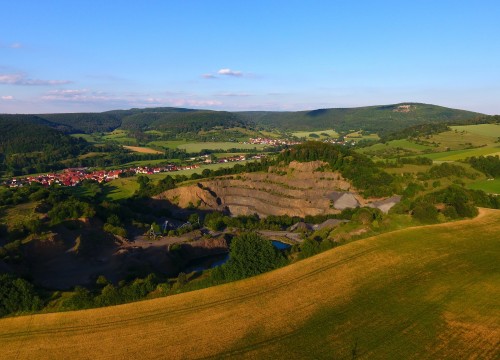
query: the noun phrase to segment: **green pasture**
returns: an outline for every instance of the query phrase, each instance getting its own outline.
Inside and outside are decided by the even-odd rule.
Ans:
[[[490,146],[494,146],[496,138],[489,136],[482,135],[469,132],[461,132],[452,130],[433,135],[428,138],[422,139],[423,140],[436,143],[439,145],[439,149],[445,150],[449,148],[451,150],[459,150],[474,147]]]
[[[138,144],[136,139],[129,136],[127,131],[117,129],[112,132],[107,134],[102,137],[102,139],[110,141],[118,142],[118,143],[126,145],[134,145]]]
[[[197,142],[195,143],[186,143],[178,146],[178,148],[186,150],[186,152],[191,153],[199,152],[204,149],[211,150],[219,150],[240,149],[244,149],[260,151],[264,148],[264,145],[245,144],[241,143],[233,142]]]
[[[487,179],[478,181],[468,185],[467,187],[471,189],[478,190],[482,190],[487,193],[496,194],[500,194],[500,178],[496,178],[498,179],[489,180]]]
[[[339,135],[335,130],[331,129],[330,130],[312,131],[302,131],[292,132],[292,135],[298,138],[302,138],[311,139],[310,136],[312,134],[319,136],[319,138],[323,139],[330,138],[330,137],[337,138]],[[325,136],[321,134],[326,134],[329,136]]]
[[[422,154],[420,156],[426,157],[436,161],[454,161],[463,160],[467,158],[475,156],[477,157],[479,156],[496,155],[500,153],[500,147],[483,147],[479,148],[459,150],[454,150],[434,153]]]
[[[481,136],[492,137],[496,138],[500,137],[500,124],[480,124],[478,125],[455,126],[449,126],[452,130],[460,132],[464,131],[472,134],[476,134]]]
[[[150,142],[146,145],[151,146],[152,146],[164,148],[175,149],[179,147],[181,145],[187,144],[189,142],[185,140],[156,140],[151,142]]]
[[[371,134],[365,135],[360,132],[353,132],[348,134],[344,137],[347,139],[358,140],[356,141],[363,140],[378,140],[381,138],[376,134]]]

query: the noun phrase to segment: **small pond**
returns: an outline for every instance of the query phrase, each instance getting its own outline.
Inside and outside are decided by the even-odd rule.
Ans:
[[[286,243],[281,242],[276,240],[273,240],[271,241],[274,247],[279,250],[285,250],[291,248],[291,245]]]

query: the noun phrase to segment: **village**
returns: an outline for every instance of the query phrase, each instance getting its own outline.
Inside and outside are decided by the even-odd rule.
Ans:
[[[197,169],[203,164],[222,163],[245,161],[248,159],[243,155],[235,156],[211,160],[209,156],[205,155],[200,158],[198,162],[188,165],[169,164],[162,166],[143,166],[131,167],[123,169],[101,170],[93,170],[89,168],[70,168],[57,172],[13,178],[4,182],[5,186],[13,188],[20,187],[34,183],[38,183],[44,186],[49,186],[56,184],[63,186],[76,186],[86,180],[95,181],[99,183],[106,182],[125,176],[143,175],[150,175],[167,172],[173,172],[185,170]],[[260,154],[251,157],[251,159],[256,160],[261,158],[266,155]],[[196,158],[191,158],[192,161],[196,161]]]
[[[288,145],[288,146],[300,144],[303,142],[283,139],[279,139],[263,138],[257,137],[259,138],[250,138],[248,142],[242,142],[245,144],[263,145],[272,146]]]

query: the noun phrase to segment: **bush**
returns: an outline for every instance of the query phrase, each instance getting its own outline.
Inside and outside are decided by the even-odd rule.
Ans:
[[[230,248],[230,257],[227,263],[212,270],[212,278],[217,281],[226,280],[236,280],[256,275],[278,268],[286,263],[286,259],[279,251],[275,249],[271,242],[254,233],[248,233],[235,237],[232,241]]]
[[[302,259],[309,257],[310,257],[321,252],[320,246],[320,242],[310,239],[306,239],[300,246],[300,253],[299,257]]]
[[[123,227],[115,226],[112,225],[108,223],[106,223],[105,225],[104,223],[103,230],[112,234],[123,237],[127,237],[127,231]]]
[[[438,222],[438,212],[435,206],[429,203],[425,202],[418,202],[413,208],[413,217],[417,220],[423,223],[434,223]]]
[[[210,229],[214,231],[220,231],[224,229],[226,225],[225,226],[224,219],[224,215],[220,212],[213,212],[206,215],[204,221],[204,225]]]
[[[18,278],[8,274],[2,274],[0,277],[0,316],[4,316],[10,314],[22,312],[29,312],[38,310],[42,307],[43,303],[41,299],[35,290],[33,285],[24,279]]]

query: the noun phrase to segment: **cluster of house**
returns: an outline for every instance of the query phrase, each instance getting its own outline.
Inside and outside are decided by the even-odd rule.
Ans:
[[[212,160],[208,155],[203,157],[207,158],[203,161],[208,164],[213,163],[226,163],[231,162],[244,161],[246,160],[246,156],[244,155],[233,156],[231,157],[219,158],[216,160]],[[256,158],[255,156],[251,158]]]
[[[335,139],[327,139],[323,140],[324,143],[328,143],[340,145],[352,145],[352,146],[356,144],[356,141],[351,139],[347,139],[343,140],[337,139],[333,138]]]
[[[280,139],[262,138],[258,137],[260,138],[250,138],[248,142],[245,142],[245,144],[257,144],[269,146],[292,145],[302,144],[300,143],[302,142],[288,140],[284,139]]]
[[[5,185],[12,187],[17,187],[36,182],[48,187],[54,183],[66,186],[75,186],[85,180],[89,180],[96,181],[100,183],[110,181],[119,177],[122,173],[137,174],[155,174],[163,172],[168,172],[198,168],[199,164],[194,164],[185,166],[181,166],[173,164],[159,167],[133,167],[126,169],[104,170],[97,170],[91,171],[87,168],[76,168],[66,169],[61,172],[29,176],[21,178],[14,178],[6,181]]]
[[[11,187],[17,187],[36,182],[48,187],[54,183],[65,186],[75,186],[86,180],[96,181],[100,183],[110,181],[119,177],[124,173],[136,175],[141,174],[151,175],[166,172],[170,172],[200,168],[200,164],[194,164],[181,166],[174,164],[169,164],[164,166],[150,167],[146,166],[140,167],[133,167],[126,169],[104,170],[91,170],[87,168],[74,168],[66,169],[60,172],[29,176],[21,178],[13,178],[5,182],[5,185]],[[248,158],[244,155],[221,158],[212,161],[207,154],[204,163],[224,163],[240,161],[244,161]],[[260,159],[266,155],[253,155],[250,159]]]

